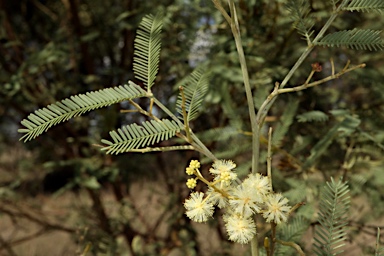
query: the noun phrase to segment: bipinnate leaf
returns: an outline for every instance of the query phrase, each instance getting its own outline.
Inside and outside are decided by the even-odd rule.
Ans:
[[[296,216],[289,220],[289,223],[285,223],[277,226],[277,230],[278,230],[280,234],[279,235],[283,240],[288,241],[299,242],[303,235],[310,225],[310,223],[307,219],[302,216]]]
[[[181,86],[184,94],[185,100],[185,107],[187,114],[187,121],[189,122],[197,117],[199,113],[202,108],[202,102],[208,90],[209,80],[209,76],[203,72],[202,68],[198,68],[191,73],[183,82]],[[183,101],[181,91],[177,101],[177,110],[180,115],[183,116],[183,112],[182,107]]]
[[[237,128],[232,126],[225,126],[223,127],[217,127],[200,132],[196,134],[201,141],[205,143],[210,143],[214,141],[216,142],[221,141],[227,141],[232,138],[236,137],[240,135],[242,136]]]
[[[341,0],[331,0],[332,4],[334,8],[335,10],[336,8],[337,3]]]
[[[25,119],[20,122],[25,128],[17,130],[20,133],[26,133],[19,139],[25,142],[34,139],[56,124],[63,122],[92,110],[104,107],[127,100],[146,96],[146,92],[137,85],[130,81],[127,85],[112,88],[108,88],[96,91],[88,92],[85,94],[80,94],[72,96],[68,98],[49,105],[32,113]]]
[[[143,122],[141,126],[134,123],[123,127],[115,131],[111,131],[110,135],[113,141],[103,139],[102,142],[107,146],[101,149],[105,150],[107,154],[117,154],[125,152],[128,152],[133,149],[137,149],[152,145],[161,141],[167,140],[172,137],[178,132],[182,129],[175,121],[171,121],[167,119],[161,120],[155,120],[147,121]]]
[[[281,225],[278,225],[277,228],[278,239],[292,242],[299,243],[302,237],[306,230],[308,230],[310,223],[307,219],[302,216],[296,216],[292,218],[290,218],[289,223],[285,223]],[[276,249],[276,251],[274,255],[297,255],[297,254],[292,247],[278,245]]]
[[[308,16],[310,12],[310,6],[309,1],[305,0],[288,0],[286,7],[290,13],[292,18],[294,22],[294,27],[298,30],[299,34],[305,36],[308,40],[312,34],[313,33],[312,28],[314,24],[314,21],[308,17]]]
[[[310,152],[310,156],[306,160],[303,165],[303,168],[306,169],[312,166],[317,159],[318,159],[323,155],[336,137],[347,136],[354,132],[358,127],[361,121],[358,117],[353,116],[346,113],[340,114],[339,118],[342,118],[340,122],[337,123],[325,134],[322,137],[313,147]],[[332,114],[336,116],[338,111],[331,111]]]
[[[315,111],[309,111],[304,113],[297,116],[298,122],[323,122],[328,120],[328,115],[321,111],[313,110]]]
[[[360,50],[380,50],[384,49],[384,44],[380,36],[381,31],[374,30],[370,30],[356,29],[351,30],[346,30],[333,33],[327,35],[318,42],[315,43],[316,45],[332,47],[340,47],[344,46],[348,48]]]
[[[327,182],[321,194],[318,219],[320,226],[316,227],[314,239],[315,240],[314,249],[315,254],[319,256],[328,255],[337,255],[343,252],[343,248],[345,245],[345,241],[347,238],[348,213],[350,205],[349,187],[348,187],[347,183],[340,180],[336,183],[331,177],[331,182]]]
[[[366,12],[370,12],[374,11],[378,12],[383,13],[384,9],[384,1],[382,0],[352,0],[342,9],[344,10],[351,11]]]
[[[144,83],[148,90],[153,86],[158,72],[161,47],[162,12],[158,12],[156,16],[150,15],[146,15],[142,20],[138,28],[136,36],[134,43],[134,47],[133,70],[136,78]]]

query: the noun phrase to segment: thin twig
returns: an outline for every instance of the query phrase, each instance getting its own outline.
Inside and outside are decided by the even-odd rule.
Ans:
[[[280,240],[277,240],[275,241],[283,245],[289,246],[293,248],[297,251],[300,256],[305,256],[305,254],[299,245],[293,242],[288,242]]]
[[[367,65],[363,63],[363,64],[358,65],[350,68],[342,68],[344,69],[336,74],[329,76],[325,78],[308,84],[307,83],[291,88],[278,89],[278,94],[286,93],[291,92],[295,92],[307,89],[308,88],[316,86],[324,83],[338,78],[346,73],[361,68],[363,68]],[[347,63],[346,67],[350,64],[348,63]]]
[[[179,146],[174,146],[158,147],[154,147],[156,148],[149,147],[138,149],[131,149],[125,152],[145,153],[152,152],[162,152],[180,150],[192,150],[196,149],[192,146],[190,145],[183,145]]]
[[[153,116],[153,106],[154,102],[152,96],[150,99],[149,113],[152,118]]]
[[[212,0],[212,1],[217,9],[218,9],[223,16],[226,20],[229,25],[231,22],[231,18],[225,10],[222,5],[221,6],[220,0]]]
[[[269,180],[271,188],[272,186],[273,188],[272,183],[272,127],[270,127],[268,133],[268,142],[267,165],[267,173]]]
[[[310,81],[312,77],[315,72],[316,71],[312,70],[307,79],[305,83],[306,84],[308,84]]]
[[[181,105],[183,117],[185,129],[187,140],[190,144],[192,141],[190,133],[190,130],[187,113],[186,108],[186,100],[183,87],[181,86],[180,85],[179,90],[181,95],[182,101]]]
[[[346,64],[343,69],[343,71],[347,70],[350,64],[350,61],[349,58]]]
[[[333,58],[330,59],[331,67],[331,74],[334,75],[335,73],[335,67],[334,63]]]
[[[122,109],[121,111],[120,109],[120,113],[138,113],[139,111],[137,109],[131,110]]]
[[[290,210],[288,213],[288,217],[290,215],[297,209],[303,205],[305,205],[305,202],[302,202],[295,204]]]
[[[379,255],[380,241],[380,229],[378,226],[377,231],[376,241],[375,250],[375,256],[378,255]]]
[[[132,100],[129,100],[130,104],[131,104],[136,108],[138,112],[151,118],[152,118],[157,121],[162,121],[157,117],[152,114],[152,113],[145,110],[141,108],[141,106]],[[150,100],[153,101],[153,99]]]
[[[272,239],[270,247],[270,255],[272,256],[274,255],[276,240],[276,228],[277,224],[274,222],[272,222],[270,223],[271,227],[271,237]]]

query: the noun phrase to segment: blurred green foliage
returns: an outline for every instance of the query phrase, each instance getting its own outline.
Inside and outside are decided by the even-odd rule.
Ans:
[[[203,104],[205,112],[193,123],[193,128],[217,157],[235,160],[244,176],[250,171],[250,128],[241,72],[233,39],[227,24],[209,1],[150,1],[128,0],[115,1],[37,0],[0,1],[0,64],[0,131],[0,151],[3,156],[11,153],[10,144],[19,148],[17,130],[19,121],[33,111],[71,95],[118,85],[134,79],[132,71],[133,42],[138,24],[144,15],[160,11],[164,13],[160,67],[153,91],[157,98],[172,109],[176,108],[177,95],[179,82],[195,67],[203,64],[211,73],[210,86]],[[184,168],[189,159],[200,157],[194,152],[182,152],[142,155],[129,154],[111,157],[102,153],[93,145],[108,137],[107,132],[126,124],[144,121],[139,114],[120,114],[119,110],[130,109],[129,104],[122,104],[96,111],[53,128],[44,136],[22,146],[34,155],[19,159],[13,165],[1,164],[1,168],[8,178],[1,181],[3,205],[1,211],[16,216],[17,212],[9,211],[8,204],[22,204],[26,195],[36,195],[48,191],[64,194],[74,190],[89,197],[91,205],[76,205],[80,216],[76,224],[87,229],[79,246],[85,249],[87,242],[91,243],[90,253],[116,255],[125,250],[135,255],[166,255],[176,249],[187,255],[232,255],[219,223],[212,221],[211,225],[223,245],[207,252],[198,237],[202,232],[183,215],[182,202],[188,191],[184,184]],[[384,85],[382,81],[384,70],[382,52],[358,51],[342,48],[327,48],[317,47],[290,81],[289,87],[302,84],[312,69],[310,64],[318,62],[324,69],[313,77],[318,80],[331,74],[331,57],[337,71],[343,68],[348,60],[353,64],[367,63],[367,67],[322,85],[299,93],[279,96],[267,119],[267,125],[274,128],[273,146],[274,156],[274,190],[284,192],[293,204],[304,201],[308,204],[296,213],[303,221],[292,220],[299,230],[312,224],[320,185],[331,176],[340,177],[350,182],[351,192],[369,202],[368,209],[376,209],[371,215],[360,215],[349,222],[354,231],[350,234],[352,240],[365,230],[374,234],[375,228],[364,224],[383,214],[382,196],[384,133]],[[238,5],[240,27],[257,109],[276,83],[281,81],[307,44],[293,27],[286,0],[240,1]],[[136,223],[143,213],[138,210],[131,189],[137,182],[157,181],[165,195],[160,204],[160,217],[154,224]],[[384,19],[376,13],[345,12],[335,22],[329,32],[357,28],[381,29],[384,25]],[[311,0],[309,15],[316,21],[312,28],[318,31],[332,10],[331,1]],[[113,195],[118,214],[112,214],[103,200],[104,193]],[[363,252],[373,252],[372,247],[361,245]],[[160,229],[160,223],[166,223],[165,234]],[[267,227],[260,226],[259,233],[266,232]],[[137,101],[144,108],[149,102]],[[288,230],[296,239],[301,240],[292,230]],[[76,240],[79,236],[71,229],[72,234]],[[157,187],[149,191],[156,194]],[[265,142],[266,130],[261,139]],[[124,237],[124,242],[120,243],[119,237]]]

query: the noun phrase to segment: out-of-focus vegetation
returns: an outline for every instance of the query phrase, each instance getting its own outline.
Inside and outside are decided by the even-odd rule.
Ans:
[[[219,222],[212,221],[208,232],[185,217],[182,203],[187,194],[184,169],[191,158],[200,158],[196,152],[175,152],[111,156],[103,154],[95,144],[108,136],[107,132],[125,124],[144,121],[139,114],[121,114],[120,110],[130,109],[129,104],[122,104],[95,111],[53,128],[45,135],[27,144],[18,143],[17,124],[32,111],[71,95],[118,85],[134,79],[132,74],[133,44],[136,29],[143,15],[161,11],[165,14],[159,74],[153,92],[164,104],[174,109],[179,81],[198,65],[205,64],[211,73],[210,87],[204,102],[204,112],[194,123],[194,130],[218,158],[234,159],[245,176],[250,169],[250,128],[241,72],[234,43],[228,26],[209,1],[79,1],[73,0],[51,1],[25,0],[1,2],[0,61],[1,163],[0,218],[11,220],[13,233],[1,233],[2,253],[10,255],[27,255],[19,247],[53,230],[70,234],[75,245],[71,251],[50,251],[49,255],[81,255],[83,251],[96,255],[231,255],[233,248]],[[333,62],[336,70],[342,69],[349,59],[352,64],[366,63],[367,67],[320,86],[295,94],[281,95],[267,117],[268,125],[274,128],[273,147],[274,155],[274,189],[284,193],[293,203],[306,202],[306,206],[299,209],[297,215],[305,219],[309,230],[317,224],[314,220],[320,185],[331,177],[341,177],[349,182],[356,203],[349,223],[351,247],[367,253],[373,253],[376,230],[384,209],[382,202],[384,116],[383,53],[318,47],[291,80],[290,86],[302,84],[312,69],[311,64],[317,62],[322,65],[322,72],[316,73],[316,80],[330,75]],[[293,27],[290,15],[285,7],[286,1],[239,1],[240,23],[257,109],[277,81],[281,81],[307,44]],[[382,29],[384,20],[380,13],[353,13],[341,14],[329,32],[355,28]],[[320,28],[332,9],[330,1],[312,0],[310,15],[316,19],[315,30]],[[61,209],[59,213],[44,203],[47,197],[62,200],[69,209]],[[19,234],[23,227],[19,223],[29,223],[36,227],[36,233]],[[302,241],[304,246],[311,247],[311,241]],[[263,233],[267,228],[260,225],[258,232]],[[138,104],[146,106],[148,102],[139,100]],[[368,233],[367,242],[360,237]],[[300,222],[296,229],[304,229]]]

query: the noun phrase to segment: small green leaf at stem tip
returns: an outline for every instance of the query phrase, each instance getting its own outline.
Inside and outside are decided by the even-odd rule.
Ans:
[[[107,140],[103,139],[100,141],[105,144],[110,145],[110,146],[114,144],[113,143]]]
[[[18,133],[28,133],[29,131],[29,129],[18,129]]]

